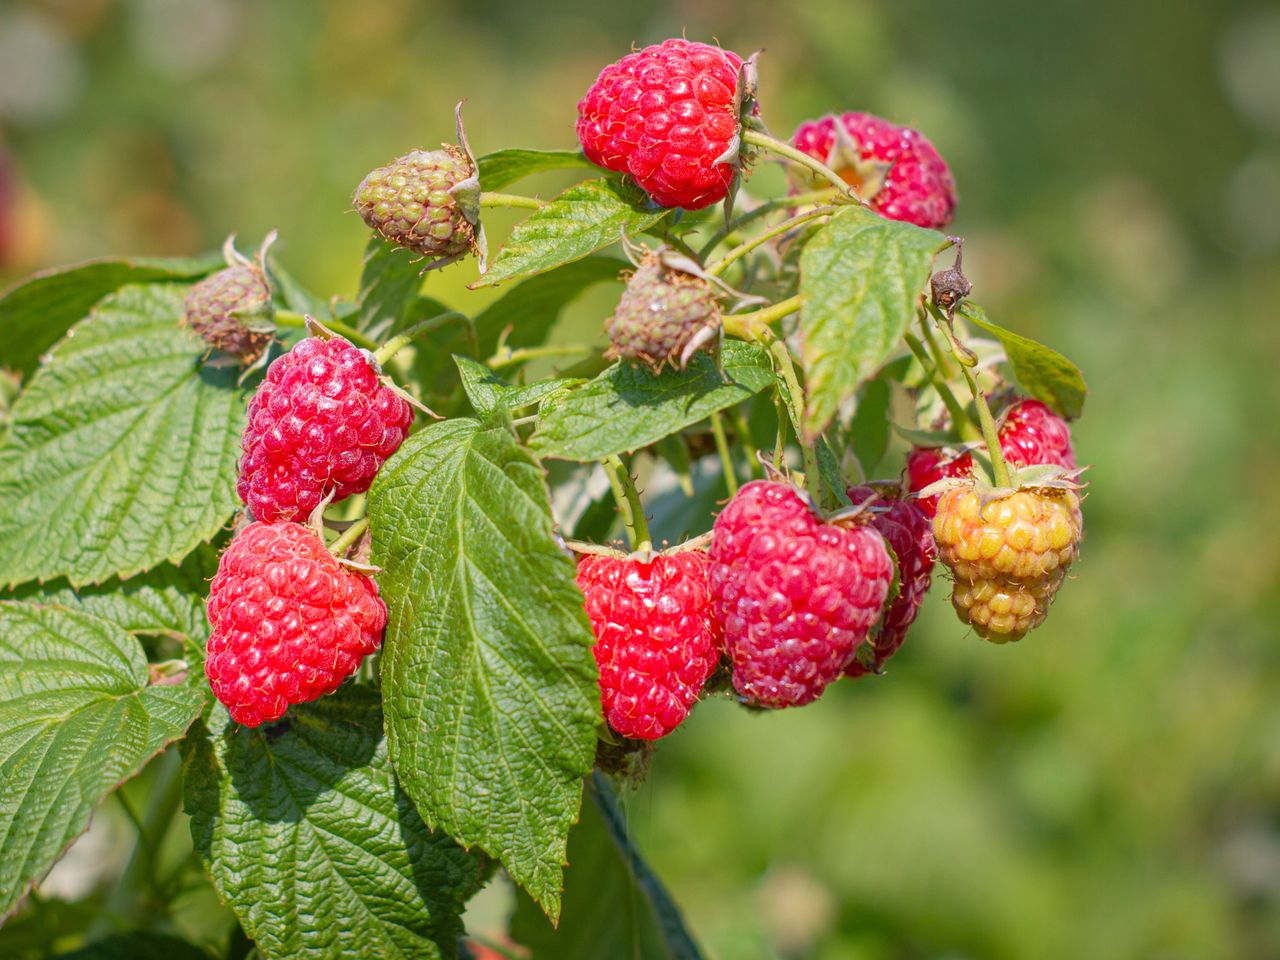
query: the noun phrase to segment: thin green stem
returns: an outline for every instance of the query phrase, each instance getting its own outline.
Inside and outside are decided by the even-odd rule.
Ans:
[[[496,370],[505,368],[534,359],[547,357],[572,356],[592,352],[595,348],[589,345],[571,344],[570,345],[534,347],[517,349],[505,354],[496,353],[485,361],[486,365]]]
[[[518,195],[486,191],[481,193],[479,201],[481,207],[495,207],[539,209],[544,205],[543,201],[534,198]]]
[[[799,310],[803,304],[803,296],[798,294],[768,307],[746,313],[726,315],[723,319],[725,333],[742,340],[767,342],[774,338],[773,332],[769,328],[770,324]]]
[[[773,460],[774,466],[781,470],[785,465],[785,452],[788,435],[788,425],[790,421],[790,412],[787,406],[781,389],[775,389],[774,394],[774,403],[777,422],[777,429]]]
[[[842,177],[825,164],[786,143],[754,130],[745,130],[743,134],[743,142],[768,150],[805,167],[840,190],[840,196],[848,200],[865,206],[866,204]]]
[[[833,199],[838,192],[829,187],[818,190],[792,195],[768,201],[739,215],[714,233],[703,247],[699,257],[704,258],[722,242],[748,224],[779,210],[796,209],[812,203],[819,203]]]
[[[763,478],[763,468],[756,457],[751,455],[752,445],[752,436],[749,424],[740,407],[736,407],[731,409],[732,425],[740,443],[747,454],[748,475],[753,479]]]
[[[684,254],[695,262],[701,264],[702,260],[702,256],[695,250],[680,236],[670,232],[668,232],[662,236],[666,242]]]
[[[918,311],[917,317],[923,336],[924,341],[927,345],[940,374],[945,381],[953,378],[956,372],[952,365],[951,360],[938,342],[924,312]]]
[[[378,349],[378,343],[347,323],[336,319],[328,318],[320,321],[323,326],[333,332],[342,336],[357,346],[371,350]],[[291,311],[276,311],[273,320],[278,327],[306,329],[307,325],[305,315]]]
[[[755,236],[730,251],[712,264],[705,268],[705,272],[712,275],[720,275],[734,262],[775,237],[785,233],[809,221],[830,215],[837,209],[831,206],[824,206],[792,217],[762,233]]]
[[[718,453],[722,463],[722,468],[728,493],[732,497],[738,491],[738,483],[733,459],[724,428],[723,419],[719,411],[711,414],[710,420],[713,434]]]
[[[652,543],[641,501],[628,467],[618,455],[613,455],[605,459],[606,471],[612,474],[610,478],[624,523],[627,530],[632,551],[640,551],[648,549]]]
[[[932,386],[939,396],[949,412],[952,422],[963,440],[976,440],[982,435],[968,415],[925,351],[921,342],[910,333],[904,333],[905,340],[929,379]]]
[[[978,386],[972,373],[968,367],[962,367],[962,372],[973,396],[992,467],[994,484],[998,487],[1008,487],[1010,483],[1009,471],[1003,455],[998,433],[993,417],[984,395]]]
[[[368,530],[370,522],[367,515],[355,521],[340,535],[328,547],[330,553],[336,557],[342,557],[360,538]]]
[[[797,440],[801,448],[805,475],[805,487],[812,494],[817,494],[820,489],[820,475],[818,468],[815,447],[810,443],[806,443],[801,432],[804,415],[804,394],[799,382],[789,350],[783,341],[775,339],[770,346],[770,351],[783,378],[787,391],[792,422],[797,434]]]
[[[447,311],[416,323],[403,332],[379,346],[375,344],[374,359],[380,366],[384,366],[393,356],[423,333],[437,328],[455,319],[468,319],[458,311]]]

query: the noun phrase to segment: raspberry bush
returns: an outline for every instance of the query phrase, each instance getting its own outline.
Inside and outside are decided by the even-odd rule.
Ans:
[[[253,260],[235,250],[193,260],[96,262],[37,277],[4,293],[3,354],[21,380],[0,437],[0,914],[27,915],[41,879],[119,784],[150,766],[156,793],[115,905],[128,923],[146,925],[147,902],[131,893],[182,798],[200,865],[259,956],[275,958],[518,956],[701,956],[676,907],[630,843],[619,794],[707,697],[724,697],[756,712],[809,706],[840,685],[852,696],[887,678],[932,584],[943,583],[961,620],[955,639],[1018,640],[1043,622],[1081,549],[1081,478],[1067,423],[1083,411],[1082,375],[1055,350],[993,323],[976,303],[950,225],[958,210],[955,181],[938,148],[919,132],[858,111],[802,122],[790,142],[769,135],[767,123],[793,124],[756,99],[756,58],[679,38],[633,52],[582,81],[574,150],[470,149],[458,117],[456,141],[351,175],[353,206],[371,230],[355,298],[302,290],[264,242]],[[501,869],[521,891],[506,945],[467,941],[461,911]],[[608,284],[614,300],[591,344],[555,343],[557,321],[585,289]],[[431,297],[427,270],[451,266],[474,274],[473,293],[447,305]],[[520,214],[509,234],[486,241],[480,214],[496,207]],[[511,189],[551,170],[577,179],[558,193]],[[788,174],[777,196],[757,191],[753,172],[777,162]],[[158,936],[117,930],[103,950],[155,948]],[[605,933],[597,924],[608,895],[628,903]]]

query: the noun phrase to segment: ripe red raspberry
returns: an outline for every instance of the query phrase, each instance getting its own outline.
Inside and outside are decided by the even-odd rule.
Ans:
[[[899,591],[884,613],[879,630],[872,636],[873,668],[877,670],[900,648],[930,587],[936,548],[929,519],[915,500],[902,499],[886,487],[859,486],[848,491],[852,504],[859,505],[878,494],[879,498],[869,512],[869,524],[880,532],[892,549],[897,561]],[[870,671],[859,659],[855,659],[845,671],[847,676],[858,677]]]
[[[651,740],[667,735],[685,719],[719,660],[722,632],[711,614],[707,580],[707,558],[700,550],[658,554],[650,562],[629,557],[589,554],[579,560],[577,579],[597,639],[593,651],[598,664],[604,714],[612,729],[628,738]]]
[[[380,466],[400,447],[414,418],[411,406],[391,389],[381,384],[368,355],[342,338],[306,338],[270,365],[265,379],[250,402],[238,486],[239,495],[259,521],[304,520],[330,492],[338,500],[367,490]]]
[[[742,487],[716,519],[710,551],[709,581],[714,611],[723,626],[726,648],[732,662],[734,686],[742,696],[761,706],[778,707],[803,705],[817,698],[826,686],[840,676],[879,617],[893,576],[893,566],[880,533],[868,526],[843,526],[822,521],[790,484],[756,480]]]
[[[208,642],[205,672],[215,696],[227,707],[233,720],[251,728],[280,718],[291,704],[311,701],[332,692],[359,667],[362,658],[379,648],[386,622],[386,608],[372,579],[348,571],[327,551],[319,535],[302,524],[254,522],[240,531],[224,552],[211,585],[206,614],[213,629]]]
[[[1023,399],[1010,405],[1003,415],[999,433],[1003,455],[1010,464],[1018,466],[1049,464],[1075,470],[1076,462],[1068,424],[1043,402],[1033,399]]]
[[[906,475],[908,490],[915,494],[941,479],[968,476],[972,470],[973,462],[971,455],[966,452],[957,456],[939,448],[915,447],[908,455],[906,463]],[[938,495],[915,499],[926,517],[932,518],[936,514]]]
[[[605,68],[578,104],[577,134],[587,159],[601,167],[631,175],[657,205],[695,210],[714,204],[725,197],[736,176],[737,163],[717,162],[738,144],[740,124],[737,90],[742,60],[737,54],[709,45],[677,38],[632,53]]]
[[[860,166],[892,165],[883,175],[883,183],[870,201],[871,207],[887,218],[908,222],[927,228],[938,228],[952,222],[957,201],[956,188],[949,168],[928,139],[910,127],[899,126],[868,113],[850,112],[838,117],[828,116],[801,124],[791,139],[793,146],[832,167],[848,182],[856,187],[864,185]]]

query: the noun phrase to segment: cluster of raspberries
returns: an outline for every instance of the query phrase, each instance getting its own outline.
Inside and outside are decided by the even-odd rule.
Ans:
[[[307,523],[317,506],[367,491],[379,469],[404,441],[413,419],[412,407],[382,380],[372,356],[342,338],[307,337],[272,363],[249,405],[237,491],[255,520],[240,530],[221,557],[206,609],[211,628],[204,669],[214,692],[236,722],[252,727],[279,719],[290,705],[313,700],[335,690],[381,643],[387,613],[373,579],[349,568],[329,553],[319,532]]]

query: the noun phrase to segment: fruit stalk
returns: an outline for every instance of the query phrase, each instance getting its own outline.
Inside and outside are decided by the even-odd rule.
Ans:
[[[337,319],[327,318],[323,322],[325,328],[345,338],[355,345],[370,350],[375,350],[379,349],[379,344],[355,328]],[[280,327],[300,329],[309,329],[304,315],[291,311],[277,311],[274,315],[274,323]]]
[[[345,554],[369,528],[370,519],[366,516],[355,521],[332,542],[328,547],[329,552],[338,558],[342,558]]]
[[[705,268],[705,273],[716,276],[722,274],[730,265],[753,250],[772,239],[812,220],[828,216],[836,211],[835,206],[823,206],[792,217],[762,233],[755,236],[731,250],[712,264]]]
[[[629,470],[618,455],[612,455],[604,461],[606,470],[627,532],[632,552],[639,552],[649,549],[652,542],[640,498]]]
[[[931,361],[920,341],[909,332],[904,334],[906,342],[930,380],[931,385],[938,394],[951,416],[952,422],[963,440],[975,440],[982,436],[936,367]]]
[[[545,203],[535,198],[497,192],[484,191],[480,193],[479,198],[480,206],[492,208],[499,207],[513,208],[540,209]]]
[[[802,433],[804,410],[804,395],[796,374],[793,362],[786,344],[782,340],[774,339],[770,345],[770,352],[773,357],[785,383],[790,415],[796,432],[797,441],[801,449],[805,475],[804,487],[812,495],[821,491],[821,482],[814,445],[804,440]]]
[[[724,428],[723,419],[719,411],[711,414],[710,420],[713,434],[718,453],[721,460],[726,487],[731,497],[737,492],[738,484],[733,460]]]
[[[973,396],[984,438],[987,446],[993,473],[993,481],[996,487],[1007,488],[1010,483],[1009,472],[1003,454],[998,431],[985,396],[979,388],[969,368],[961,366],[962,372]]]
[[[775,339],[769,325],[782,318],[798,311],[803,306],[803,296],[798,294],[770,306],[746,313],[726,315],[723,319],[724,331],[731,336],[742,340],[769,343]]]
[[[768,150],[807,168],[839,189],[841,197],[866,207],[866,202],[854,192],[848,183],[837,173],[825,164],[811,156],[785,143],[760,132],[748,129],[743,131],[742,137],[744,143]]]

